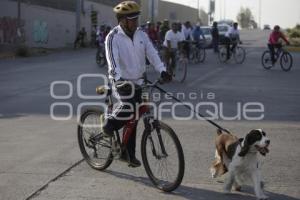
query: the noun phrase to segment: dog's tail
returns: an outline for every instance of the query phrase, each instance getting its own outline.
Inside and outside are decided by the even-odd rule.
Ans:
[[[221,129],[217,129],[217,135],[221,135],[223,132]],[[230,132],[227,134],[232,134]]]

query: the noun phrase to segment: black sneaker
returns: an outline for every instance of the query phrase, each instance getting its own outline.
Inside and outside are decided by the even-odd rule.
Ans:
[[[134,156],[129,156],[128,152],[126,150],[124,151],[123,151],[121,156],[119,160],[125,162],[127,162],[129,167],[139,167],[141,166],[141,162]]]
[[[133,168],[138,167],[142,166],[141,165],[141,162],[134,156],[131,158],[130,159],[128,163],[130,164],[127,166],[131,167],[135,167]]]

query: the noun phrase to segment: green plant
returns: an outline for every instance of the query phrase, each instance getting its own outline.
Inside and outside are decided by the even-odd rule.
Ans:
[[[292,38],[300,38],[300,30],[293,29],[289,34],[289,37]]]

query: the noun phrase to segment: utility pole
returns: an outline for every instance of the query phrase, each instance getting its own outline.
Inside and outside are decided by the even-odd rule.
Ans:
[[[81,9],[81,0],[76,0],[76,29],[75,38],[80,29],[81,23],[80,24]]]
[[[18,35],[17,40],[17,41],[18,46],[21,42],[21,36],[22,38],[21,31],[21,0],[18,0],[17,5],[17,37]]]
[[[262,5],[261,2],[262,4],[261,0],[259,0],[259,28],[262,28],[261,19],[261,9]]]
[[[226,0],[224,0],[224,20],[226,20]]]
[[[200,0],[198,0],[197,2],[197,6],[198,16],[199,21],[200,19]]]
[[[219,12],[220,10],[219,17],[219,21],[222,20],[222,0],[219,0]]]
[[[18,26],[19,27],[21,23],[21,0],[18,0],[17,4],[18,10],[17,14]]]
[[[154,0],[151,0],[151,22],[154,22]]]

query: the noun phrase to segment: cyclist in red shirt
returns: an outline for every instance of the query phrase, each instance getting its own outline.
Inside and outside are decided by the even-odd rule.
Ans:
[[[275,25],[273,30],[269,37],[268,46],[269,49],[271,53],[272,64],[276,63],[275,62],[275,56],[274,58],[275,52],[275,48],[282,48],[282,45],[279,40],[281,38],[285,41],[288,46],[290,44],[286,37],[285,36],[280,30],[280,26],[276,25]]]
[[[156,29],[155,30],[155,26],[153,22],[148,21],[147,23],[148,27],[147,26],[147,31],[146,31],[150,39],[154,45],[158,42],[159,38],[158,37],[158,33]]]

